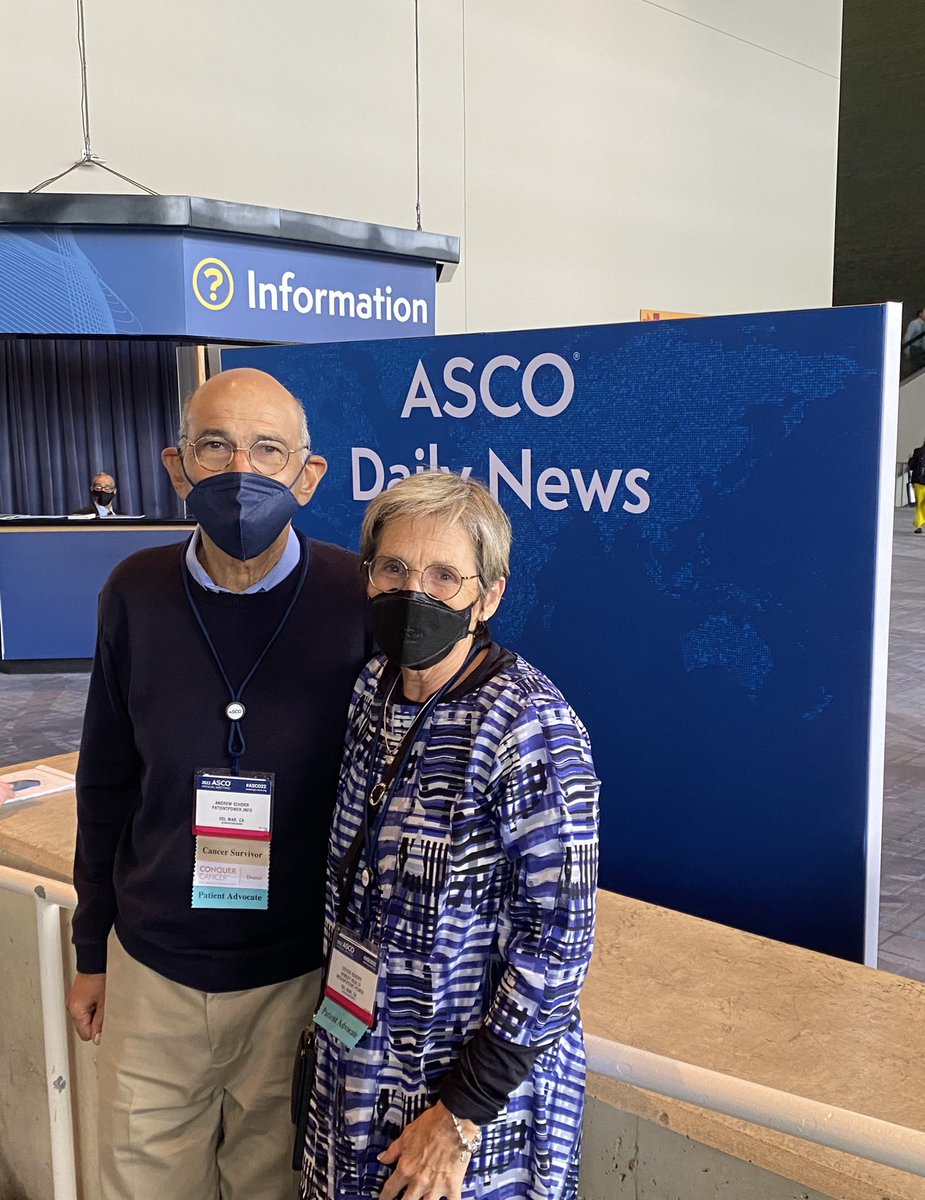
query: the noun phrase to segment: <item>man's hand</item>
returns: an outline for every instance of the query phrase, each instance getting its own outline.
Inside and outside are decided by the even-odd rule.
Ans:
[[[0,781],[0,803],[2,803],[13,798],[14,792],[12,785],[4,781]]]
[[[461,1188],[469,1163],[469,1155],[464,1153],[464,1161],[460,1161],[461,1147],[449,1112],[440,1100],[409,1124],[378,1158],[381,1163],[396,1166],[380,1195],[380,1200],[393,1200],[404,1189],[404,1200],[438,1200],[441,1196],[451,1200],[461,1200]],[[477,1127],[467,1120],[459,1122],[467,1139],[475,1135]]]
[[[66,1007],[79,1037],[84,1041],[92,1041],[98,1046],[103,1023],[106,977],[106,973],[92,974],[78,972],[66,999]]]

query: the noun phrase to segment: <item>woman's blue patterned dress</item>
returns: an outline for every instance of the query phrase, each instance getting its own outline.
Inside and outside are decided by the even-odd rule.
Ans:
[[[402,775],[396,780],[375,848],[366,847],[360,868],[375,854],[380,889],[364,889],[358,870],[345,925],[381,947],[375,1024],[351,1051],[318,1029],[318,1060],[303,1162],[302,1195],[317,1200],[377,1198],[391,1170],[375,1157],[436,1098],[440,1082],[455,1063],[460,1048],[484,1022],[495,1035],[518,1045],[542,1048],[529,1074],[494,1121],[483,1127],[483,1146],[468,1165],[463,1194],[466,1200],[565,1200],[576,1195],[586,1065],[578,1000],[592,951],[597,863],[598,784],[585,728],[553,684],[523,659],[510,656],[492,678],[438,704],[417,736]],[[364,670],[354,692],[330,846],[325,940],[329,946],[335,916],[337,870],[363,819],[368,779],[378,782],[385,768],[378,728],[384,660],[379,657]],[[411,725],[419,706],[394,703],[390,705],[392,741]]]

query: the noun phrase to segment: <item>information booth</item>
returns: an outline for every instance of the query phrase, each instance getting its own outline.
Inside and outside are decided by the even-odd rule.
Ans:
[[[97,594],[114,565],[138,549],[184,539],[192,527],[159,465],[160,451],[175,438],[181,399],[209,375],[216,346],[349,341],[434,333],[436,284],[443,270],[459,260],[459,243],[456,237],[195,197],[32,194],[4,193],[0,199],[0,390],[6,392],[0,411],[0,670],[25,670],[91,657],[95,638]],[[87,503],[89,480],[98,470],[114,474],[118,488],[118,520],[69,515]]]

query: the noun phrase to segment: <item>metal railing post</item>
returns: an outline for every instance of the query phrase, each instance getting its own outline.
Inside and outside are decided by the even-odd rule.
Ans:
[[[51,1140],[51,1159],[54,1200],[77,1200],[77,1193],[71,1096],[71,1076],[68,1050],[67,1021],[64,1003],[62,948],[60,908],[52,902],[47,901],[43,887],[35,887],[34,892],[36,906],[43,1033],[44,1038],[45,1076]]]

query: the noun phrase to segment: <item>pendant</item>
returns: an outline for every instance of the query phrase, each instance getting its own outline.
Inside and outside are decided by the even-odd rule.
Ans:
[[[239,721],[245,714],[245,706],[239,701],[231,701],[225,708],[225,714],[231,721]]]
[[[380,782],[373,787],[369,802],[370,806],[374,808],[379,806],[387,793],[388,789],[384,783]]]

